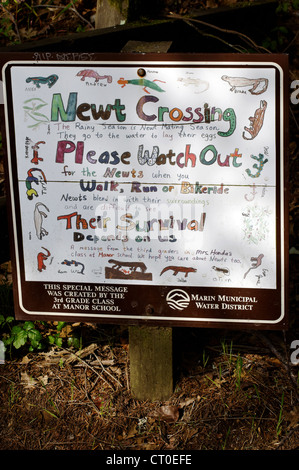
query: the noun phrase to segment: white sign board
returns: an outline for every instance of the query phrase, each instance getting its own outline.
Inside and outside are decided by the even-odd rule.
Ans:
[[[284,177],[284,134],[283,69],[278,63],[242,60],[218,61],[124,61],[116,60],[71,63],[12,61],[5,66],[5,104],[7,124],[9,162],[10,184],[14,189],[12,197],[14,235],[19,238],[16,259],[20,287],[24,283],[41,286],[45,296],[53,300],[49,314],[86,316],[100,322],[102,317],[113,319],[131,317],[132,305],[118,306],[117,299],[137,299],[148,292],[140,287],[148,286],[151,299],[157,287],[169,288],[163,298],[171,315],[175,312],[188,317],[188,307],[193,299],[192,321],[202,320],[208,310],[208,321],[212,312],[217,319],[250,316],[260,302],[256,292],[279,292],[281,303],[274,324],[282,320],[281,307],[284,302],[281,285],[285,267],[284,258]],[[161,314],[154,314],[153,319],[167,320],[168,312]],[[110,285],[115,296],[107,295]],[[35,306],[31,314],[38,314]]]

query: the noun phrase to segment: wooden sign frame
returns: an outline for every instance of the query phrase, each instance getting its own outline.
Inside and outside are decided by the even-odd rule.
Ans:
[[[87,58],[69,54],[66,60],[53,53],[47,55],[25,53],[1,57],[5,120],[7,185],[16,318],[174,326],[247,328],[258,329],[286,329],[288,324],[288,200],[287,196],[288,104],[288,57],[282,54],[183,54],[93,54]],[[107,240],[107,223],[112,217],[111,211],[118,214],[114,225],[118,230]],[[152,216],[143,223],[134,216],[143,210]],[[157,218],[163,208],[172,204],[172,211],[162,218]],[[43,209],[38,209],[38,202],[44,203]],[[132,204],[139,205],[133,214]]]

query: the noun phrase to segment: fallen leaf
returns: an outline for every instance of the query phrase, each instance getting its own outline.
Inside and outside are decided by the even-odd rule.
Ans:
[[[195,398],[191,398],[185,399],[186,400],[180,402],[180,408],[183,408],[190,405],[192,403],[197,400],[196,396]]]
[[[170,405],[162,405],[158,414],[160,418],[167,422],[176,422],[179,418],[179,408],[178,406]]]
[[[30,360],[27,355],[23,357],[21,361],[21,364],[27,364],[31,361]]]
[[[21,372],[21,384],[24,385],[25,389],[31,389],[35,388],[35,387],[38,383],[37,379],[36,381],[32,376],[29,376],[27,372],[23,372],[22,374]]]

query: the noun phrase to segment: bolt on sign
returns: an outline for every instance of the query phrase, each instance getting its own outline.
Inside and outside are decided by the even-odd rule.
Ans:
[[[216,54],[212,55],[92,55],[92,60],[63,60],[56,54],[36,54],[2,60],[7,151],[7,176],[11,209],[15,303],[17,318],[80,320],[108,323],[142,323],[167,326],[191,326],[283,329],[287,328],[287,208],[286,193],[287,103],[288,61],[285,55]]]

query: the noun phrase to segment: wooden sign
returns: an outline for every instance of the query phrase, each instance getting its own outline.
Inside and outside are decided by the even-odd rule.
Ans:
[[[284,329],[287,325],[287,203],[285,194],[287,158],[287,58],[283,55],[124,55],[94,56],[92,60],[56,60],[51,53],[47,60],[11,59],[3,65],[8,181],[10,196],[16,314],[18,318],[56,319],[135,324]]]

